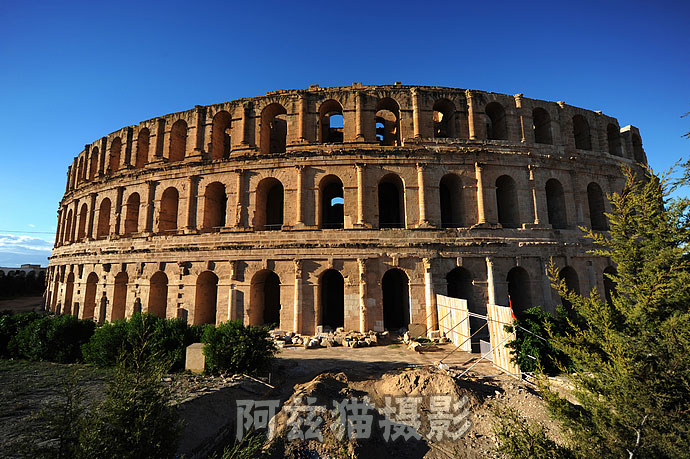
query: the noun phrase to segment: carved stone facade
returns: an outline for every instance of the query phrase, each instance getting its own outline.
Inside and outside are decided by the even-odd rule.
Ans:
[[[585,293],[594,287],[605,292],[603,272],[612,268],[609,260],[586,253],[591,247],[577,226],[606,230],[607,194],[623,187],[620,165],[646,161],[638,130],[630,126],[620,129],[616,118],[564,104],[472,90],[407,85],[367,86],[356,83],[349,87],[275,91],[262,96],[196,108],[127,126],[86,146],[68,169],[66,191],[59,208],[56,241],[49,265],[47,305],[54,311],[102,321],[126,317],[139,310],[167,317],[183,317],[192,323],[215,323],[237,318],[249,324],[272,323],[285,330],[314,334],[319,325],[366,331],[401,328],[413,323],[437,329],[436,292],[468,299],[470,309],[483,314],[487,302],[507,305],[509,293],[517,311],[534,304],[551,311],[560,300],[550,289],[544,270],[552,257],[569,285]]]

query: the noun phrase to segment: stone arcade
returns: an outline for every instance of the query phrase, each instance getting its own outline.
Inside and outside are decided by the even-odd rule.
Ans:
[[[550,288],[544,271],[550,257],[554,259],[568,285],[584,293],[595,287],[603,294],[610,288],[602,273],[612,269],[609,260],[586,253],[591,247],[577,226],[606,230],[607,194],[623,187],[620,165],[646,161],[638,130],[630,125],[621,129],[614,117],[568,105],[494,93],[439,87],[396,85],[367,86],[356,83],[349,87],[285,90],[162,116],[122,128],[86,146],[68,169],[66,190],[58,211],[58,231],[48,270],[48,309],[100,321],[124,318],[139,310],[165,317],[183,317],[191,323],[215,323],[237,318],[248,324],[274,324],[281,329],[312,335],[319,325],[363,331],[397,329],[418,323],[430,330],[438,329],[435,293],[468,299],[470,310],[484,314],[487,302],[506,305],[510,293],[516,312],[535,304],[552,311],[560,300]]]

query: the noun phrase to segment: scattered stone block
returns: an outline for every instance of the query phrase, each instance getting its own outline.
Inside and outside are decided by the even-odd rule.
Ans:
[[[203,353],[203,343],[193,343],[186,348],[185,369],[194,373],[202,373],[205,369],[205,356]]]

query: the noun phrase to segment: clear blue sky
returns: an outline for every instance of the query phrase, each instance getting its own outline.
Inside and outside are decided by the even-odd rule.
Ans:
[[[262,94],[271,90],[336,85],[405,83],[479,89],[567,103],[615,116],[621,125],[639,126],[650,163],[656,170],[665,169],[681,157],[690,158],[690,141],[680,137],[690,129],[690,118],[679,118],[690,109],[690,1],[506,2],[312,2],[141,2],[5,1],[0,2],[0,266],[30,262],[46,264],[56,225],[56,212],[65,187],[67,167],[85,145],[121,127],[157,116],[202,105]]]

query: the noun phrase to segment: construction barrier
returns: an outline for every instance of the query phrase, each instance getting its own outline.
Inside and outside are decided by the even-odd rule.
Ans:
[[[519,377],[520,373],[520,369],[515,363],[511,362],[511,357],[510,350],[505,347],[505,344],[515,339],[515,332],[509,333],[505,330],[505,325],[512,325],[513,321],[510,308],[503,306],[487,304],[487,320],[489,328],[490,341],[492,348],[493,364],[505,372]]]
[[[440,333],[450,339],[452,343],[464,351],[471,352],[470,327],[467,300],[449,297],[441,295],[437,295],[437,308],[439,320],[439,329]]]

